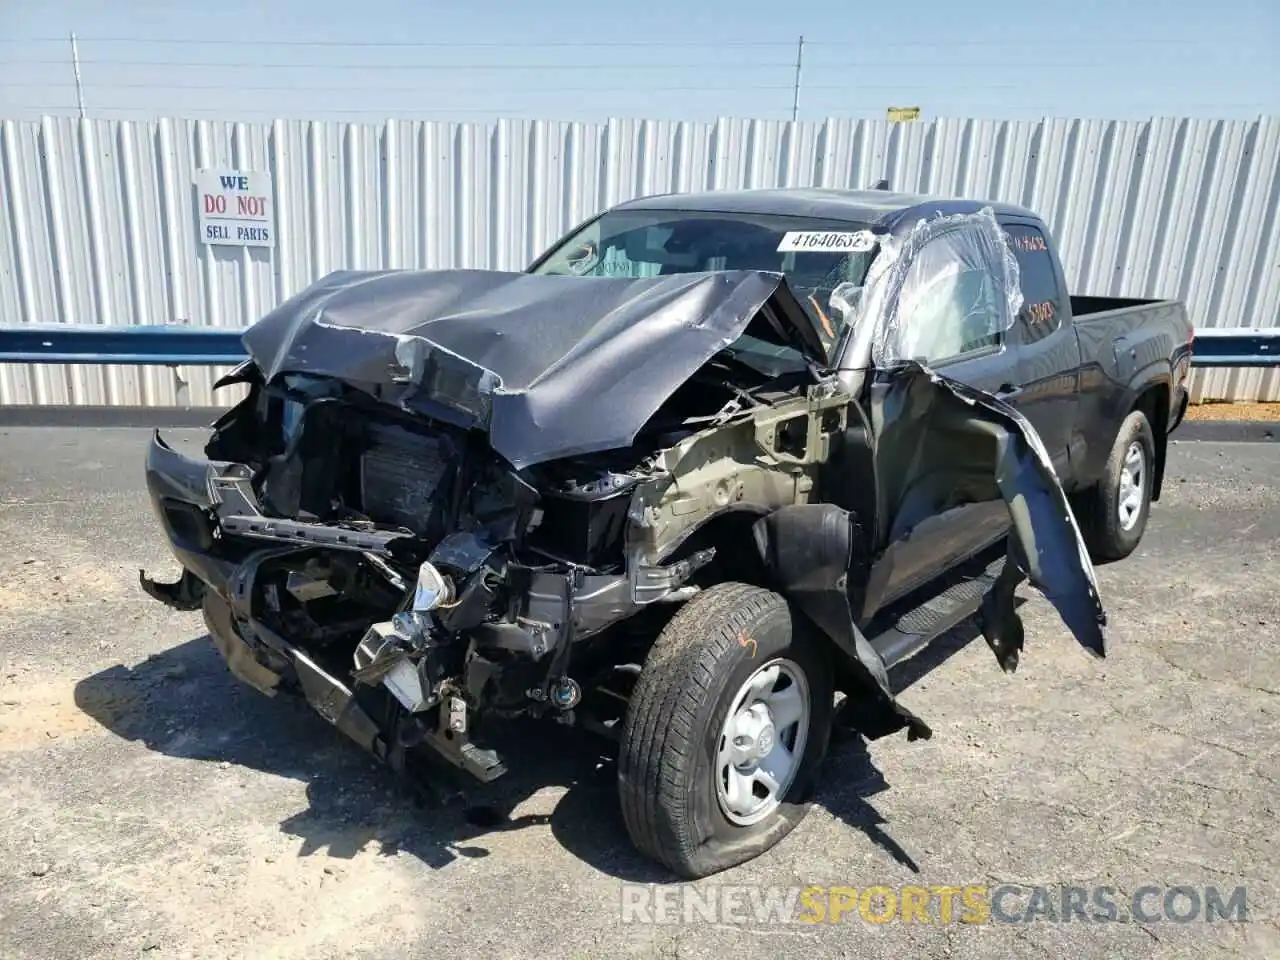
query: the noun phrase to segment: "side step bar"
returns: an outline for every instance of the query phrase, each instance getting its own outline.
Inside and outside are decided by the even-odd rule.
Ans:
[[[892,667],[910,657],[979,610],[983,599],[1002,571],[1006,561],[1003,552],[995,560],[979,559],[962,568],[951,579],[951,585],[919,602],[920,591],[874,617],[866,632],[870,643],[882,657],[887,667]],[[936,583],[924,589],[938,589]]]

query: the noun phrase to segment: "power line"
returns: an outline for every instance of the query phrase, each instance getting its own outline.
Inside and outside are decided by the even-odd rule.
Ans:
[[[720,70],[751,71],[774,67],[791,69],[793,63],[713,64],[702,63],[618,64],[406,64],[301,63],[293,64],[246,62],[144,61],[91,58],[81,58],[81,65],[217,69],[270,69],[454,71],[469,70],[529,70],[534,71],[635,70],[708,69]],[[65,60],[31,60],[8,64],[13,66],[44,65],[67,66]]]
[[[511,93],[518,92],[522,94],[559,93],[634,92],[644,94],[655,92],[710,92],[721,93],[793,90],[793,84],[736,84],[729,86],[683,85],[653,86],[584,86],[542,87],[521,84],[517,86],[485,87],[466,86],[465,92]],[[225,84],[191,84],[164,82],[164,90],[199,90],[228,92],[361,93],[397,93],[450,92],[449,88],[427,87],[390,87],[359,85],[325,86],[268,86]],[[806,84],[804,90],[839,90],[853,92],[864,90],[932,90],[935,86],[927,84],[868,84],[851,82],[839,84]],[[89,85],[92,90],[133,89],[155,90],[158,84],[154,82],[96,83]],[[1025,85],[1010,83],[987,83],[969,84],[948,84],[948,90],[979,89],[1004,90],[1023,89]],[[50,83],[18,82],[7,86],[39,89],[75,87],[74,83],[56,82]]]
[[[132,59],[109,56],[72,60],[93,68],[87,75],[92,111],[142,113],[155,112],[146,107],[100,105],[96,100],[102,91],[152,90],[213,91],[228,94],[359,94],[365,98],[400,94],[445,99],[478,95],[491,97],[605,93],[621,98],[641,94],[753,94],[760,101],[767,101],[771,92],[792,91],[792,120],[798,112],[799,61],[757,62],[714,62],[714,58],[700,58],[697,62],[645,63],[590,62],[586,63],[485,63],[472,60],[459,63],[375,63],[272,62],[269,55],[260,60],[224,62],[181,59]],[[606,40],[598,42],[560,41],[477,41],[473,42],[423,41],[297,40],[230,39],[76,37],[81,45],[110,43],[163,45],[247,47],[437,50],[458,49],[520,50],[588,48],[668,48],[687,52],[708,49],[735,48],[796,49],[793,41],[728,40],[724,41]],[[813,61],[808,53],[810,47],[839,47],[883,54],[896,49],[936,47],[979,49],[1028,45],[1028,41],[991,39],[927,41],[917,40],[880,43],[863,37],[855,43],[836,40],[800,40],[806,78],[825,71],[882,71],[886,68],[914,72],[975,68],[1006,73],[1027,68],[1068,71],[1091,70],[1106,64],[1077,59],[1054,62],[1016,60],[990,53],[982,61],[877,59],[845,59],[829,62]],[[1016,110],[1026,110],[1015,102],[1028,99],[1043,102],[1049,98],[1032,90],[1026,82],[986,83],[958,83],[951,77],[928,83],[805,83],[804,93],[830,91],[849,96],[869,92],[915,98],[918,92],[946,94],[964,91],[1022,91],[1024,95],[989,101]],[[160,77],[147,82],[96,83],[95,76],[110,68],[169,69],[194,68],[207,71],[246,71],[250,85],[238,86],[233,82],[174,83]],[[555,103],[516,110],[497,107],[411,107],[406,111],[394,106],[343,108],[330,105],[296,108],[315,115],[360,114],[388,115],[458,113],[546,116],[548,109],[574,111],[568,104]],[[252,70],[293,71],[363,71],[369,76],[352,78],[417,83],[418,77],[386,77],[387,71],[426,72],[422,87],[365,85],[316,86],[300,75],[291,86],[269,86],[270,80],[290,81],[289,74],[253,77]],[[1104,39],[1054,41],[1054,47],[1080,48],[1085,46],[1202,47],[1223,45],[1228,42],[1204,39],[1172,40],[1146,37],[1128,40],[1112,36]],[[561,72],[560,81],[570,80],[573,73],[584,74],[584,82],[569,86],[532,87],[521,78],[490,78],[503,86],[476,85],[470,78],[486,71]],[[650,71],[677,71],[694,70],[713,78],[718,70],[726,75],[715,85],[684,83],[685,76],[653,77],[662,86],[645,83]],[[182,112],[280,115],[280,108],[238,110],[232,107],[184,108]],[[1209,103],[1201,105],[1179,102],[1176,109],[1267,110],[1266,105]],[[69,60],[60,58],[0,62],[0,68],[37,66],[68,67]],[[74,84],[20,81],[4,87],[69,88]],[[66,38],[0,38],[0,43],[66,42]],[[644,74],[628,86],[616,85],[621,78],[610,76],[609,71]],[[734,84],[731,75],[749,71],[762,82]],[[797,75],[791,84],[771,83],[784,69]],[[447,83],[444,74],[458,76],[465,89]],[[9,105],[13,108],[44,110],[62,107]],[[1146,109],[1116,102],[1114,110]],[[774,109],[758,104],[752,109],[757,115]],[[1159,94],[1160,84],[1147,84],[1147,92]],[[609,109],[587,106],[585,110],[599,114]],[[840,115],[853,116],[861,111],[841,110]],[[594,84],[589,74],[610,85]],[[1168,108],[1168,102],[1152,107],[1159,111]],[[252,84],[257,79],[267,80],[269,84]],[[868,115],[879,116],[879,110],[868,110]],[[823,110],[815,104],[808,112]],[[1054,100],[1070,99],[1054,95]],[[130,71],[136,76],[149,75]]]
[[[623,40],[573,41],[340,41],[315,40],[207,39],[188,38],[174,39],[148,38],[98,37],[78,35],[83,42],[171,45],[215,45],[358,48],[417,48],[430,49],[453,48],[492,48],[499,49],[528,48],[661,47],[694,48],[748,47],[791,47],[791,41],[751,41],[737,40],[713,41]],[[66,38],[34,37],[30,38],[1,38],[0,43],[64,42]]]
[[[654,92],[704,92],[727,93],[743,91],[792,90],[791,85],[741,85],[708,87],[704,85],[640,86],[593,86],[584,90],[583,85],[554,87],[532,87],[522,84],[517,86],[479,88],[468,85],[465,92],[518,93],[525,94],[545,93]],[[188,84],[164,82],[164,90],[196,90],[229,92],[362,93],[421,93],[429,91],[448,92],[449,88],[427,87],[389,87],[356,85],[338,86],[307,86],[304,90],[295,86],[243,86],[232,84]],[[156,90],[157,82],[142,83],[94,83],[89,85],[91,90],[134,89]],[[6,84],[10,87],[39,88],[74,88],[72,83],[24,83]],[[840,85],[839,89],[855,89],[854,85]],[[875,89],[857,85],[858,89]],[[821,87],[810,87],[806,89],[821,89]]]
[[[80,62],[101,66],[269,69],[445,70],[480,69],[503,70],[601,70],[732,69],[745,71],[776,68],[794,69],[794,59],[752,62],[707,60],[664,62],[541,62],[487,62],[471,59],[465,60],[397,63],[373,62],[329,62],[315,59],[287,62],[232,60],[145,59],[111,56],[92,56]],[[1110,64],[1093,58],[1079,58],[1048,60],[1043,57],[1013,59],[1008,57],[967,59],[928,57],[924,59],[905,60],[900,57],[873,59],[865,57],[815,60],[805,55],[803,67],[824,69],[895,68],[914,69],[972,67],[995,68],[1023,67],[1032,68],[1093,68]],[[66,66],[67,59],[45,57],[31,59],[8,59],[0,62],[0,66]],[[804,49],[819,44],[805,39]]]
[[[388,119],[405,119],[426,118],[436,114],[460,114],[506,116],[560,122],[557,117],[549,116],[546,108],[468,107],[419,107],[410,108],[378,108],[360,107],[326,108],[323,112],[329,116],[350,114],[373,115]],[[200,107],[184,106],[180,109],[159,111],[144,107],[124,106],[101,106],[94,104],[91,113],[142,113],[154,118],[179,118],[189,114],[215,114],[218,118],[233,122],[240,116],[249,115],[267,116],[276,119],[297,119],[311,122],[313,117],[289,116],[295,109]],[[44,111],[61,109],[73,115],[76,110],[75,104],[42,105],[36,104],[12,104],[12,108]],[[575,112],[589,112],[598,116],[610,115],[607,109],[588,107],[579,109]],[[772,107],[769,112],[781,114],[784,110]],[[870,110],[865,112],[879,115],[879,111]],[[559,110],[575,111],[561,106]],[[668,122],[684,122],[677,119]]]
[[[794,71],[795,62],[738,63],[574,64],[534,64],[432,63],[428,64],[340,63],[286,63],[132,60],[81,58],[80,63],[97,67],[300,70],[356,70],[374,72],[397,71],[455,72],[470,71],[649,71],[682,70],[753,72],[769,69]],[[1095,61],[1026,61],[1001,59],[997,64],[990,61],[957,61],[847,60],[839,62],[812,62],[805,57],[804,71],[899,68],[915,71],[935,69],[951,70],[969,68],[1087,70],[1105,65]],[[68,66],[67,59],[38,59],[3,63],[0,67]]]
[[[726,47],[795,48],[792,41],[717,40],[713,41],[649,40],[554,41],[398,41],[279,40],[214,38],[99,37],[78,35],[81,42],[168,45],[214,45],[260,47],[400,48],[405,49],[479,48],[502,49],[625,47],[644,48],[660,47],[717,49]],[[872,47],[879,49],[934,47],[1002,47],[1040,45],[1044,43],[1044,37],[998,39],[992,38],[972,39],[942,38],[935,40],[922,40],[883,42],[867,37],[852,39],[805,40],[806,46]],[[1086,39],[1053,39],[1052,46],[1231,46],[1239,44],[1238,38],[1211,39],[1201,38],[1180,39],[1143,37],[1122,38],[1107,37]],[[0,38],[0,43],[64,43],[66,37],[40,37],[18,38]]]

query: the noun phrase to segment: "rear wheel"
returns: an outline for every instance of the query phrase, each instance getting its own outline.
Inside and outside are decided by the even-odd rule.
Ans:
[[[785,837],[801,820],[829,739],[833,697],[831,671],[824,652],[805,621],[794,619],[785,600],[774,592],[745,584],[727,582],[693,597],[667,625],[648,655],[628,709],[619,761],[619,791],[626,828],[638,849],[689,879],[705,876],[760,855]]]
[[[1142,538],[1149,517],[1154,476],[1155,454],[1154,435],[1145,413],[1135,409],[1123,421],[1109,456],[1103,478],[1097,485],[1073,497],[1073,506],[1092,559],[1100,563],[1122,559],[1132,553]]]

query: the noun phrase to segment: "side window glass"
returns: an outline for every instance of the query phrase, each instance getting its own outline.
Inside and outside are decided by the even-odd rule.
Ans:
[[[578,237],[577,242],[557,252],[543,267],[541,272],[564,275],[636,278],[658,276],[662,264],[646,257],[648,251],[660,248],[671,231],[652,226],[644,227],[604,239],[601,236],[599,221],[591,225]]]
[[[1019,266],[1020,284],[1024,299],[1018,318],[1023,343],[1033,343],[1055,332],[1061,324],[1062,297],[1047,240],[1039,229],[1032,226],[1013,224],[1005,228]]]
[[[900,293],[897,311],[901,356],[925,360],[934,364],[999,346],[1003,337],[999,291],[988,264],[975,261],[970,244],[966,242],[962,230],[933,239],[919,250],[909,268]]]
[[[601,264],[601,223],[597,220],[584,229],[574,244],[557,250],[542,267],[542,272],[563,275],[589,276],[594,274]]]

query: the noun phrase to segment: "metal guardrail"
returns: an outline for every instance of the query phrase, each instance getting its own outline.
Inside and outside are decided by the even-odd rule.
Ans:
[[[1280,329],[1224,328],[1220,329],[1204,328],[1196,331],[1193,347],[1192,366],[1212,368],[1270,367],[1280,365]]]
[[[232,365],[243,361],[247,356],[240,340],[243,329],[171,325],[133,326],[71,325],[0,326],[0,362],[29,363],[69,363],[147,365]]]
[[[241,342],[242,329],[164,325],[127,327],[87,325],[0,326],[0,362],[23,363],[72,363],[142,365],[234,365],[247,358]],[[1280,329],[1222,328],[1197,330],[1193,348],[1193,366],[1211,368],[1267,367],[1280,366]]]

